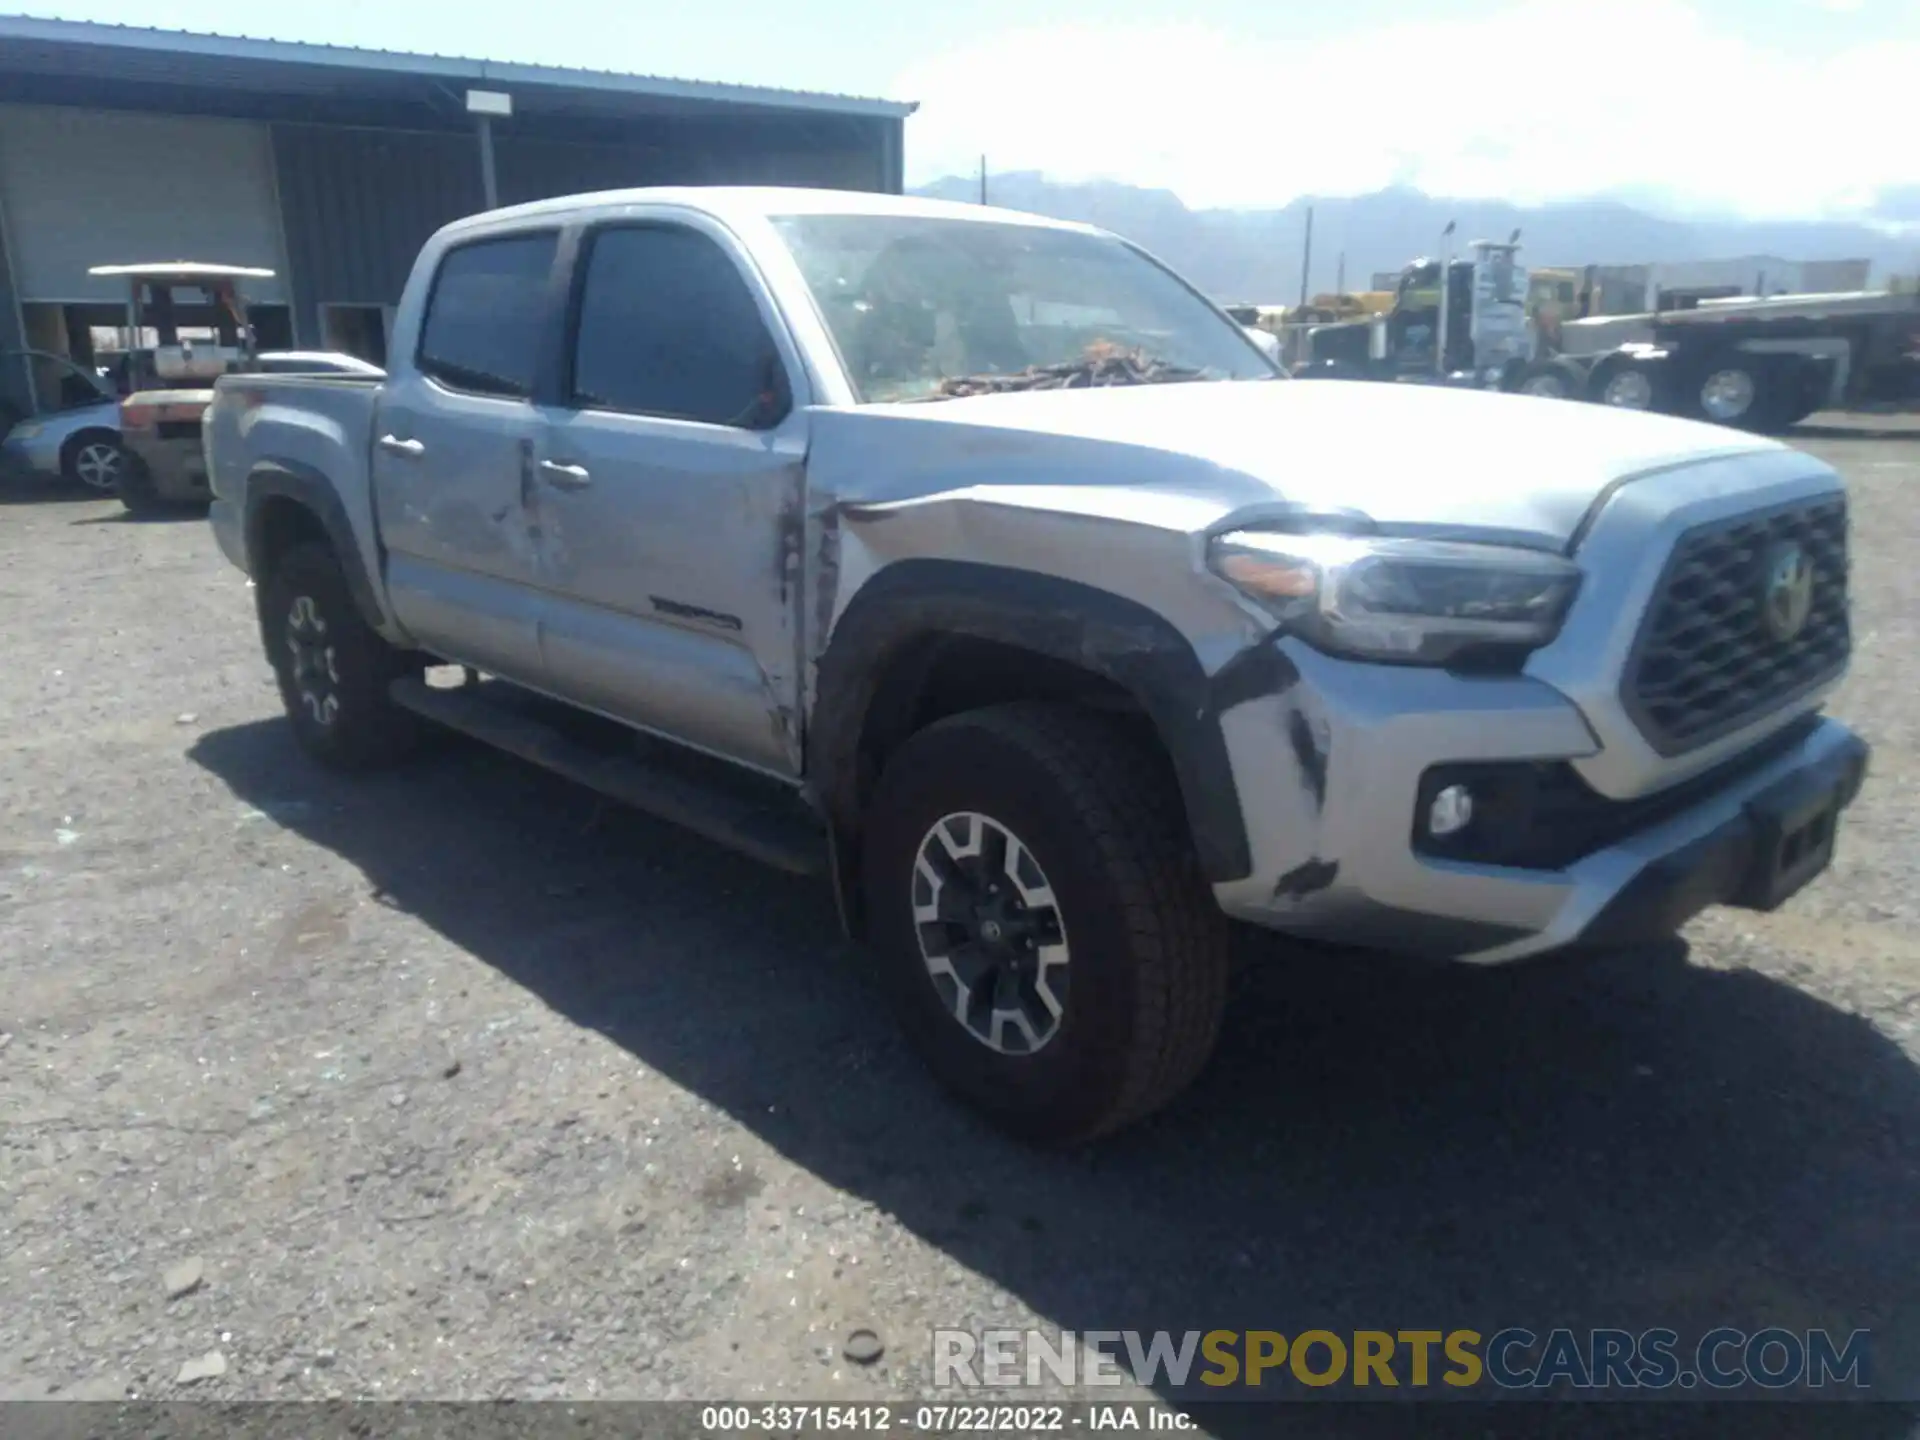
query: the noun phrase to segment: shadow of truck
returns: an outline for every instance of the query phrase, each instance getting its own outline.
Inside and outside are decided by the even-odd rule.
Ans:
[[[1867,1328],[1891,1343],[1920,1286],[1920,1072],[1870,1023],[1760,973],[1686,965],[1681,948],[1497,971],[1418,968],[1384,957],[1318,951],[1290,958],[1279,943],[1242,973],[1216,1063],[1166,1115],[1088,1151],[1064,1156],[1022,1149],[935,1093],[839,937],[827,888],[775,873],[499,755],[457,742],[405,771],[346,781],[313,768],[278,718],[204,735],[190,756],[242,798],[356,867],[384,900],[746,1127],[797,1164],[888,1214],[1063,1329],[1341,1329],[1664,1326],[1692,1335],[1720,1325]],[[1209,1424],[1231,1433],[1388,1434],[1382,1408],[1245,1405]],[[1704,1422],[1701,1406],[1606,1407],[1637,1435]],[[1857,1406],[1808,1433],[1901,1434],[1890,1406]],[[1748,1406],[1716,1434],[1771,1434]],[[1460,1434],[1517,1433],[1488,1419]],[[1875,1377],[1903,1361],[1877,1347]]]

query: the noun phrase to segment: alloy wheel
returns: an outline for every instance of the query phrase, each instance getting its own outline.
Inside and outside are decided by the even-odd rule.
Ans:
[[[912,912],[923,963],[944,1007],[973,1038],[999,1053],[1020,1056],[1038,1053],[1057,1035],[1065,1012],[1070,954],[1064,922],[1052,886],[1028,847],[1004,824],[977,812],[956,812],[943,817],[924,835],[916,855],[912,884]]]
[[[1650,409],[1653,396],[1652,383],[1640,369],[1626,369],[1612,376],[1604,386],[1601,397],[1604,403],[1621,408],[1641,410]]]
[[[308,595],[299,595],[293,600],[288,613],[286,639],[292,663],[292,683],[302,703],[316,724],[329,728],[338,716],[340,705],[337,691],[339,683],[335,649],[329,636],[327,623],[315,601]]]
[[[1739,419],[1752,408],[1757,388],[1750,373],[1743,369],[1730,368],[1713,372],[1703,382],[1700,393],[1701,410],[1710,419],[1723,423]]]
[[[74,454],[74,473],[83,485],[92,490],[109,492],[115,489],[121,469],[122,455],[118,446],[106,442],[94,441],[83,446]]]

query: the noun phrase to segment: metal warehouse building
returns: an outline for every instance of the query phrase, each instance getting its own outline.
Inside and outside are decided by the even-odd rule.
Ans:
[[[342,349],[383,361],[386,328],[418,245],[441,224],[489,205],[647,183],[771,183],[899,192],[904,121],[914,107],[893,102],[626,75],[0,16],[0,355],[34,348],[90,361],[91,329],[127,323],[123,283],[89,276],[91,265],[185,259],[271,268],[276,277],[248,287],[262,345]],[[32,410],[33,367],[18,357],[0,365],[0,396]]]

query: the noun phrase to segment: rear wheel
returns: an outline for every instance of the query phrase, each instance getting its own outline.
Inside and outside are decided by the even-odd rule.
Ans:
[[[915,736],[891,759],[874,795],[865,844],[867,902],[886,983],[909,1036],[940,1081],[1003,1127],[1029,1140],[1063,1145],[1090,1139],[1156,1111],[1190,1082],[1212,1052],[1222,1015],[1229,964],[1228,925],[1208,890],[1190,844],[1178,789],[1165,762],[1118,720],[1067,706],[1022,702],[951,716]]]
[[[1619,408],[1635,410],[1652,410],[1659,396],[1656,373],[1652,366],[1633,360],[1622,360],[1606,365],[1593,376],[1590,387],[1590,398],[1596,402]]]
[[[1752,429],[1769,414],[1771,405],[1766,372],[1755,362],[1735,353],[1711,360],[1702,372],[1693,392],[1693,408],[1698,417],[1717,424]]]
[[[301,747],[322,763],[345,770],[369,768],[397,760],[416,747],[421,734],[417,717],[393,703],[388,690],[394,680],[422,670],[420,658],[391,646],[368,625],[353,601],[337,559],[324,543],[306,542],[285,551],[259,585],[262,634],[288,716]]]
[[[1585,385],[1585,377],[1575,364],[1559,359],[1548,359],[1533,362],[1521,369],[1513,384],[1508,387],[1516,393],[1534,396],[1539,398],[1572,399],[1580,395]]]
[[[124,453],[117,437],[108,431],[86,431],[71,437],[62,448],[61,465],[63,476],[71,482],[102,494],[116,493],[124,459]]]

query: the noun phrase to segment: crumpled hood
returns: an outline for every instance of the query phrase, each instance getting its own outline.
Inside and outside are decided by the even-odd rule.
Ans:
[[[973,488],[978,499],[1107,511],[1117,502],[1128,517],[1196,529],[1245,506],[1291,501],[1315,509],[1360,511],[1386,528],[1479,531],[1560,546],[1569,540],[1594,502],[1613,482],[1644,472],[1731,454],[1783,450],[1777,442],[1706,424],[1582,403],[1412,384],[1317,381],[1175,384],[1019,393],[935,402],[818,411],[810,463],[816,486],[847,502],[885,504]]]

